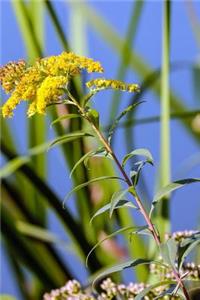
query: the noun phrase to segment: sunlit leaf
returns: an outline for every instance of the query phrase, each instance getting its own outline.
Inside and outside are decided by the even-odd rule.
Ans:
[[[127,207],[131,208],[138,209],[133,203],[127,200],[119,200],[117,204],[114,209],[125,208],[129,208]],[[107,204],[99,209],[92,217],[90,221],[90,224],[94,219],[95,218],[100,215],[107,211],[109,211],[111,206],[111,203]]]
[[[178,250],[178,266],[180,270],[186,258],[194,248],[200,244],[200,232],[196,232],[190,237],[183,240],[180,244]]]
[[[80,164],[85,161],[85,159],[92,156],[92,154],[93,154],[97,151],[92,150],[88,152],[79,159],[76,163],[72,169],[70,173],[70,177],[71,177],[73,173]]]
[[[22,234],[41,241],[49,243],[53,243],[64,247],[67,249],[71,249],[70,248],[66,241],[61,240],[57,235],[53,233],[48,230],[41,227],[20,221],[17,221],[16,226],[18,231],[22,233]]]
[[[187,178],[189,179],[184,179],[176,181],[175,181],[160,189],[156,194],[152,202],[152,206],[151,208],[150,215],[151,215],[154,209],[156,204],[164,197],[173,191],[182,187],[188,184],[200,182],[200,179],[198,178]]]
[[[52,122],[50,126],[52,127],[54,125],[59,122],[64,121],[62,120],[67,120],[76,118],[80,118],[82,116],[78,114],[66,114],[68,115],[63,115],[59,117]]]
[[[96,244],[95,245],[90,251],[87,256],[86,259],[86,266],[88,265],[88,261],[90,256],[94,250],[98,247],[105,241],[121,233],[131,230],[135,229],[134,228],[133,226],[128,226],[123,228],[122,228],[116,231],[109,235],[108,235],[103,239]]]
[[[16,298],[10,295],[2,294],[0,294],[0,299],[3,300],[16,300]]]
[[[124,167],[127,161],[131,158],[135,156],[143,156],[145,157],[147,162],[151,164],[153,164],[153,158],[149,150],[148,149],[140,148],[141,149],[136,149],[129,153],[130,154],[125,155],[122,161],[122,166]]]
[[[128,189],[115,192],[114,193],[111,198],[110,205],[110,209],[109,216],[111,219],[114,210],[118,204],[120,200],[124,200],[125,195],[129,192],[129,187]]]
[[[150,264],[152,262],[157,263],[154,261],[149,260],[145,259],[141,259],[141,258],[139,259],[131,260],[114,266],[110,268],[109,268],[103,272],[98,276],[96,278],[93,282],[93,286],[95,286],[96,282],[104,278],[113,273],[122,271],[129,268],[133,268],[138,266],[141,265],[146,264]]]
[[[65,196],[64,201],[64,202],[68,200],[73,193],[78,191],[83,188],[93,183],[106,180],[117,180],[126,181],[123,178],[115,176],[102,176],[100,177],[94,178],[77,186],[74,188]]]
[[[164,280],[166,281],[161,281],[151,285],[142,290],[139,294],[134,297],[134,300],[140,300],[144,299],[145,296],[152,290],[160,286],[166,285],[167,287],[168,285],[173,283],[173,281],[169,280]]]
[[[174,239],[170,238],[165,243],[161,244],[160,249],[163,260],[164,258],[164,262],[165,262],[174,268],[175,268],[175,262],[177,255],[178,244]]]
[[[64,143],[70,142],[83,137],[93,137],[93,135],[89,133],[81,132],[73,132],[75,133],[70,133],[56,138],[53,140],[49,146],[49,149],[55,146],[57,146]]]
[[[115,130],[118,125],[119,121],[128,113],[133,109],[139,105],[140,104],[144,102],[145,101],[140,101],[142,102],[137,102],[131,105],[124,109],[114,121],[110,129],[109,128],[108,136],[108,140],[109,144],[111,143],[112,135],[113,135]]]
[[[30,161],[30,158],[28,157],[17,157],[11,160],[3,166],[0,170],[0,178],[4,178],[10,176],[12,174],[18,169],[25,164]]]

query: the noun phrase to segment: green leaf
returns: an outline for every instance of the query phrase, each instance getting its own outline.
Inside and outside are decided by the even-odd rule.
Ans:
[[[138,26],[140,19],[142,15],[142,9],[144,4],[144,0],[139,0],[141,1],[134,1],[132,6],[132,10],[131,14],[129,18],[129,23],[127,29],[123,46],[121,49],[121,59],[117,74],[115,78],[122,81],[124,80],[128,69],[130,64],[131,56],[131,52],[126,50],[129,49],[134,48],[133,42],[135,41],[136,33],[138,32],[139,26]],[[113,95],[112,100],[112,104],[110,110],[110,118],[111,120],[117,115],[120,104],[120,93],[118,93],[114,92]]]
[[[89,109],[87,113],[87,115],[92,122],[95,126],[95,127],[99,128],[99,115],[98,111],[97,111],[94,109]]]
[[[27,236],[43,241],[43,242],[54,243],[64,247],[67,249],[70,249],[69,245],[54,234],[50,232],[50,231],[39,226],[34,225],[20,221],[17,221],[16,223],[16,227],[18,231]]]
[[[161,80],[161,110],[160,133],[160,164],[159,183],[159,187],[163,187],[170,183],[171,171],[170,145],[170,86],[169,82],[170,54],[170,31],[171,9],[171,2],[166,0],[163,4],[163,17],[162,24],[163,22],[162,31],[162,57]],[[164,236],[165,232],[169,232],[170,230],[169,202],[168,199],[164,199],[162,203],[158,207],[158,221],[160,232],[161,238]]]
[[[166,243],[161,244],[160,249],[162,257],[164,261],[165,262],[174,268],[175,268],[175,263],[177,255],[178,245],[178,243],[173,239],[171,238],[167,240]]]
[[[88,261],[90,256],[94,250],[98,247],[105,241],[121,233],[125,232],[129,230],[133,230],[134,227],[132,226],[129,226],[122,228],[114,232],[98,242],[99,243],[96,243],[94,247],[91,249],[86,258],[86,266],[88,266]]]
[[[104,176],[100,177],[94,178],[77,186],[70,191],[65,197],[64,199],[64,203],[68,200],[73,193],[78,191],[83,188],[89,185],[90,184],[100,181],[107,180],[117,180],[126,181],[123,178],[115,176]]]
[[[16,300],[16,298],[10,295],[4,294],[0,294],[0,299],[3,300]]]
[[[130,234],[130,243],[132,240],[132,236],[136,234],[147,235],[151,236],[152,238],[152,234],[149,230],[149,229],[148,225],[144,225],[146,226],[141,226],[138,230],[134,231],[133,230]]]
[[[4,166],[0,169],[0,179],[5,178],[11,175],[12,174],[18,169],[25,164],[31,160],[29,159],[31,158],[23,156],[25,157],[17,157],[11,160]]]
[[[64,115],[59,117],[52,122],[50,126],[51,127],[57,123],[62,121],[65,120],[77,118],[79,118],[82,116],[78,114],[66,114],[68,115]]]
[[[51,143],[49,140],[48,142],[42,143],[36,146],[31,148],[28,151],[28,155],[26,156],[32,156],[40,154],[48,150],[49,147]]]
[[[127,200],[119,200],[117,204],[114,209],[129,207],[132,208],[137,209],[137,207],[131,202]],[[96,217],[107,211],[109,211],[111,206],[111,203],[107,204],[99,209],[92,217],[90,221],[91,224],[94,219]]]
[[[123,198],[129,191],[129,187],[128,189],[115,192],[113,194],[111,198],[110,205],[110,209],[109,216],[111,219],[113,212],[118,204],[120,200],[124,200]]]
[[[138,258],[140,259],[131,260],[114,266],[110,268],[109,268],[103,272],[98,276],[97,276],[93,282],[93,287],[95,286],[96,282],[104,278],[113,273],[122,271],[126,269],[135,267],[141,265],[145,264],[149,264],[154,261],[144,259]],[[155,260],[154,263],[156,263]]]
[[[191,237],[183,240],[179,246],[178,251],[178,266],[180,270],[183,264],[185,259],[194,248],[200,244],[200,232],[196,232],[198,233],[193,233],[195,234]]]
[[[143,156],[145,157],[147,162],[153,165],[153,158],[149,150],[147,149],[141,148],[139,149],[133,150],[133,151],[126,155],[124,157],[122,161],[122,166],[124,167],[127,161],[134,156]]]
[[[172,295],[176,294],[176,290],[177,286],[176,284],[170,284],[170,287],[166,290],[164,291],[153,300],[155,300],[159,299],[165,296],[166,295],[174,296]]]
[[[200,182],[200,178],[187,178],[189,179],[184,179],[176,181],[175,181],[160,189],[156,194],[152,202],[152,204],[150,212],[150,217],[152,213],[158,201],[159,201],[164,197],[166,196],[173,191],[182,187],[188,184],[199,182]]]
[[[161,281],[151,285],[142,290],[143,291],[139,293],[134,299],[135,300],[141,300],[145,298],[143,297],[149,293],[149,292],[155,288],[160,287],[158,286],[168,285],[174,282],[170,280],[164,280],[166,281]]]
[[[92,150],[88,152],[79,159],[76,163],[72,169],[70,173],[70,177],[71,179],[72,175],[76,169],[81,163],[85,161],[85,159],[90,157],[97,151]]]
[[[139,105],[140,104],[144,102],[145,101],[140,101],[142,102],[137,102],[133,104],[132,104],[122,111],[119,116],[115,119],[110,129],[109,128],[108,137],[108,142],[110,145],[112,137],[112,136],[114,132],[114,131],[118,124],[121,119],[122,118],[133,109]]]
[[[81,132],[73,132],[75,133],[66,134],[59,137],[53,140],[49,146],[49,149],[53,147],[54,146],[55,146],[65,143],[70,142],[83,137],[93,137],[93,135],[89,133]]]

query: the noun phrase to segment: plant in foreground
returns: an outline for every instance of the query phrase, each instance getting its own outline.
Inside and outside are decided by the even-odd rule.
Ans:
[[[126,188],[114,193],[110,203],[96,212],[92,219],[109,210],[111,216],[115,210],[128,205],[131,209],[136,209],[143,215],[146,225],[133,227],[123,228],[114,233],[112,236],[118,233],[129,230],[131,234],[145,234],[152,236],[157,246],[157,254],[162,258],[154,261],[140,258],[113,267],[102,273],[97,279],[103,278],[114,272],[144,264],[154,264],[162,266],[168,270],[168,274],[172,274],[173,284],[165,293],[174,296],[181,292],[186,299],[191,299],[185,285],[186,280],[189,273],[182,273],[185,258],[200,241],[200,232],[194,232],[184,239],[178,242],[174,236],[170,237],[165,241],[161,240],[159,230],[153,222],[153,213],[158,202],[169,193],[176,189],[188,184],[200,181],[198,178],[183,179],[172,183],[158,191],[152,202],[151,209],[147,211],[137,192],[137,186],[142,168],[147,164],[153,164],[153,159],[151,153],[146,149],[136,149],[124,156],[122,162],[119,161],[115,152],[112,147],[112,136],[121,118],[137,106],[140,103],[135,103],[126,108],[114,121],[108,133],[108,138],[103,135],[99,121],[99,113],[91,107],[90,100],[99,92],[106,89],[112,89],[130,92],[139,92],[139,86],[136,84],[128,84],[118,80],[99,78],[93,79],[85,84],[91,91],[81,99],[76,99],[71,88],[71,81],[74,76],[80,75],[81,71],[84,70],[89,73],[102,73],[103,69],[100,63],[88,58],[80,56],[70,52],[64,52],[59,55],[40,59],[30,66],[23,61],[9,63],[0,70],[0,81],[6,93],[11,93],[10,97],[2,108],[2,113],[4,117],[11,117],[16,106],[22,101],[29,101],[30,103],[27,113],[29,117],[36,113],[45,114],[48,106],[52,105],[61,104],[71,105],[77,110],[76,114],[68,114],[57,119],[53,123],[59,122],[66,119],[81,117],[90,125],[94,133],[89,132],[77,132],[67,135],[59,137],[47,146],[50,147],[66,142],[69,138],[73,139],[96,135],[102,145],[101,147],[88,152],[76,163],[71,173],[83,162],[87,165],[88,159],[95,156],[99,156],[109,157],[116,165],[119,171],[120,177],[112,177],[108,176],[98,177],[76,187],[67,195],[66,199],[74,192],[94,182],[102,180],[118,180],[123,181]],[[139,156],[144,158],[135,164],[134,169],[128,174],[125,167],[128,160],[134,156]],[[153,285],[157,287],[168,284],[159,281]],[[132,196],[132,201],[126,200],[127,195]],[[99,243],[90,251],[92,252],[99,244]]]

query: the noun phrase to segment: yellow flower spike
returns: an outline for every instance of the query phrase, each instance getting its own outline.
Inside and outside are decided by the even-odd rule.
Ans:
[[[37,91],[37,94],[35,102],[36,102],[36,108],[37,112],[41,114],[45,114],[45,112],[47,105],[48,105],[55,102],[59,100],[59,97],[65,92],[61,89],[67,84],[68,80],[66,77],[62,76],[58,76],[52,77],[50,76],[45,78],[40,87]]]
[[[98,78],[87,82],[86,85],[86,86],[92,90],[110,89],[132,92],[140,92],[139,85],[135,84],[127,84],[123,82],[118,80],[106,79],[102,78]]]
[[[89,73],[94,72],[103,72],[103,68],[99,62],[89,58],[77,55],[71,52],[64,52],[59,55],[39,59],[31,66],[27,66],[24,61],[13,62],[6,65],[0,69],[0,81],[3,88],[7,93],[12,93],[11,96],[3,106],[2,109],[2,113],[4,117],[10,117],[13,115],[13,111],[21,101],[31,101],[28,111],[28,116],[32,115],[36,112],[44,114],[47,105],[58,100],[63,93],[62,87],[66,85],[70,78],[79,74],[83,69]],[[106,84],[103,81],[102,84]]]
[[[19,96],[15,91],[3,106],[2,109],[2,114],[4,118],[7,117],[12,117],[13,115],[13,111],[16,107],[21,101],[20,97]]]

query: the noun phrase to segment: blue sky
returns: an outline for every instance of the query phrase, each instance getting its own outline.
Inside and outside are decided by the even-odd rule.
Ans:
[[[171,52],[170,57],[171,62],[187,62],[186,66],[171,73],[170,80],[171,88],[184,102],[190,110],[200,107],[199,99],[195,99],[194,95],[192,66],[199,58],[199,49],[193,34],[189,20],[185,1],[174,1],[172,8]],[[152,68],[159,68],[161,63],[162,27],[162,1],[145,1],[142,15],[133,48]],[[191,157],[200,153],[199,146],[187,133],[179,121],[175,120],[171,122],[171,152],[172,162],[171,167],[173,180],[179,177],[200,177],[200,169],[199,165],[191,169],[185,174],[181,171],[181,166]],[[171,207],[172,225],[173,230],[191,229],[196,228],[200,213],[199,205],[200,185],[194,184],[183,189],[173,195]],[[1,57],[1,65],[11,60],[17,60],[26,56],[24,43],[12,8],[11,1],[2,1],[1,39],[2,50]],[[159,123],[148,125],[138,126],[135,130],[135,146],[139,148],[144,147],[150,149],[155,159],[155,168],[146,170],[144,175],[152,198],[155,189],[156,173],[158,175],[160,130]],[[89,4],[112,25],[115,31],[122,37],[126,34],[132,7],[134,1],[90,1]],[[86,34],[87,40],[87,54],[102,62],[108,77],[116,77],[117,71],[120,64],[119,56],[97,33],[93,28],[87,26]],[[66,173],[61,155],[58,150],[53,150],[49,155],[49,182],[62,198],[70,188],[71,184]],[[20,107],[16,112],[14,119],[8,121],[15,132],[17,143],[21,152],[25,151],[27,140],[25,129],[24,107]],[[62,50],[48,17],[46,15],[45,30],[45,55],[59,54]],[[159,99],[149,90],[143,97],[146,103],[142,105],[138,112],[136,117],[156,116],[160,111]],[[74,41],[70,24],[71,7],[67,1],[54,1],[55,7],[70,41]],[[18,295],[18,291],[16,286],[7,260],[6,253],[2,252],[2,262],[5,275],[2,280],[1,292]],[[95,105],[102,114],[102,121],[105,125],[108,121],[108,117],[110,92],[105,92],[101,98],[97,97]],[[115,145],[120,158],[124,153],[125,135],[122,129],[116,134]],[[65,237],[63,230],[54,216],[50,215],[52,230],[58,233],[61,237]],[[126,78],[127,82],[136,82],[140,84],[141,79],[134,71],[128,70]],[[200,7],[197,0],[194,4],[198,18],[200,18]],[[84,280],[86,270],[82,268],[79,273],[82,280]],[[128,96],[124,94],[122,108],[128,103]],[[55,174],[59,173],[61,179],[55,186]],[[78,270],[79,264],[72,256],[71,265],[75,264]],[[49,128],[49,137],[52,134]]]

